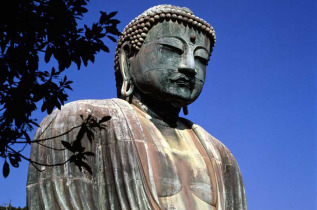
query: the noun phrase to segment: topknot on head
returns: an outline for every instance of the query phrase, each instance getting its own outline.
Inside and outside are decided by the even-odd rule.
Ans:
[[[131,44],[133,50],[136,52],[138,51],[144,42],[148,32],[154,25],[165,20],[168,21],[176,21],[185,25],[195,28],[200,31],[206,34],[210,38],[211,42],[211,49],[216,41],[216,37],[215,32],[212,26],[202,19],[194,15],[192,11],[185,7],[181,7],[170,5],[164,4],[162,5],[158,5],[148,9],[129,23],[124,29],[119,39],[117,46],[115,57],[115,70],[118,71],[119,69],[119,51],[123,43],[128,42]]]

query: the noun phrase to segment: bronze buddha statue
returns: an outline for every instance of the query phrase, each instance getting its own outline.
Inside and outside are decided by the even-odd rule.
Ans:
[[[199,126],[179,116],[180,109],[187,113],[187,106],[197,99],[204,85],[206,69],[215,41],[215,34],[213,28],[203,20],[197,17],[188,9],[170,5],[158,5],[147,10],[128,24],[119,40],[116,52],[115,67],[118,95],[118,99],[98,100],[83,100],[70,103],[55,111],[44,119],[34,138],[39,142],[32,145],[31,159],[43,166],[38,170],[30,163],[27,190],[27,200],[29,209],[179,209],[243,210],[247,209],[243,182],[237,162],[229,150],[219,141],[210,135]]]

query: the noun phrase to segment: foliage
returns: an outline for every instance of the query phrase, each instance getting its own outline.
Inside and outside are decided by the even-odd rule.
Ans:
[[[91,144],[93,142],[95,137],[94,134],[98,128],[99,131],[106,129],[107,125],[103,124],[112,118],[109,116],[105,116],[99,119],[89,114],[85,119],[83,115],[79,115],[83,123],[72,127],[68,130],[55,136],[52,136],[47,138],[43,138],[42,135],[52,125],[49,123],[42,127],[43,132],[39,132],[33,140],[32,143],[36,143],[43,147],[49,148],[49,149],[57,151],[61,151],[68,150],[71,155],[66,161],[62,162],[58,162],[53,164],[49,164],[42,162],[37,162],[26,157],[20,154],[21,157],[29,161],[38,171],[42,172],[43,171],[37,166],[55,167],[64,165],[68,162],[72,163],[78,167],[79,171],[85,170],[92,174],[91,167],[85,162],[89,156],[95,156],[95,153],[88,150],[83,146],[83,141],[85,141],[85,136]],[[47,143],[51,140],[60,140],[64,148],[58,148],[54,146],[48,146]],[[76,132],[75,129],[79,129],[76,135],[76,139],[70,139],[66,136],[72,132]]]
[[[106,13],[102,11],[99,21],[89,26],[79,27],[78,22],[87,11],[86,7],[88,0],[0,0],[0,124],[0,158],[4,159],[3,170],[3,176],[8,177],[10,170],[10,165],[18,168],[21,158],[28,159],[21,155],[21,150],[17,151],[13,146],[17,144],[25,144],[24,147],[32,142],[28,134],[34,126],[38,126],[37,121],[31,117],[32,112],[37,109],[37,102],[41,102],[41,111],[50,114],[55,107],[61,108],[68,96],[65,90],[71,88],[70,83],[66,76],[61,78],[60,74],[74,63],[80,70],[82,62],[86,67],[89,61],[94,62],[96,53],[101,51],[109,52],[108,48],[104,43],[104,37],[116,42],[116,38],[110,35],[120,35],[117,29],[118,20],[113,19],[117,12]],[[39,60],[42,56],[47,64],[53,58],[57,61],[55,66],[49,71],[45,69],[39,69]]]
[[[17,208],[10,205],[8,206],[0,206],[0,210],[26,210],[27,208],[28,207],[20,208],[22,207],[17,207]]]

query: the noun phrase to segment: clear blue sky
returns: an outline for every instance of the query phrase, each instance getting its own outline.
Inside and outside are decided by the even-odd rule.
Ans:
[[[221,141],[233,152],[240,166],[245,184],[248,206],[250,210],[310,210],[317,209],[316,175],[316,136],[317,116],[316,112],[317,92],[316,88],[317,48],[317,2],[313,0],[208,0],[176,0],[172,1],[148,0],[111,1],[99,0],[92,0],[89,4],[89,13],[83,18],[86,24],[97,20],[100,10],[109,11],[119,11],[117,18],[121,20],[120,31],[131,20],[149,7],[159,4],[170,4],[189,7],[194,13],[214,26],[217,37],[217,42],[208,67],[205,87],[200,97],[190,106],[187,118],[199,124]],[[113,66],[115,44],[108,42],[112,53],[98,55],[94,64],[78,72],[73,64],[66,75],[74,81],[74,91],[69,92],[69,101],[81,99],[102,99],[116,97]],[[0,176],[0,204],[11,202],[15,206],[25,206],[25,188],[27,172],[27,162],[18,169],[12,169],[10,176],[6,179]],[[35,117],[42,119],[45,114],[35,113]]]

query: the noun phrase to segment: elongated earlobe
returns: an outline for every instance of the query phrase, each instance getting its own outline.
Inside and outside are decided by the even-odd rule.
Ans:
[[[130,76],[129,69],[130,68],[128,54],[129,56],[130,46],[127,44],[123,44],[123,45],[121,48],[119,59],[120,71],[122,76],[122,80],[121,95],[125,97],[126,97],[127,100],[132,93],[133,93],[134,87],[132,80]]]

